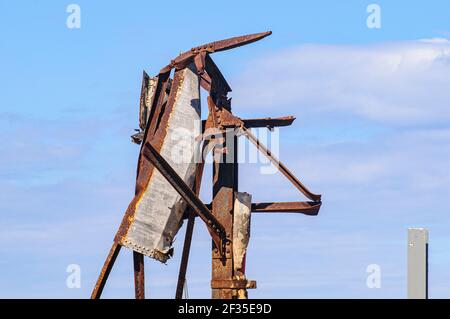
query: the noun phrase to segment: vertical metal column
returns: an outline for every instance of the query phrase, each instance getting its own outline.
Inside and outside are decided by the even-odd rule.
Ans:
[[[234,156],[230,156],[227,154],[221,154],[219,162],[214,155],[213,172],[213,192],[212,213],[223,226],[226,231],[228,239],[231,240],[232,236],[233,215],[234,201],[234,189],[236,185],[235,176],[236,170],[235,165],[236,165]],[[226,248],[225,257],[221,258],[218,248],[213,241],[212,246],[212,281],[221,280],[229,281],[233,280],[232,243],[228,242]],[[233,299],[233,289],[223,288],[212,289],[212,299]],[[234,153],[233,139],[230,141],[229,131],[224,132],[224,139],[222,148]],[[220,151],[214,148],[213,152]],[[232,130],[234,135],[234,128]]]
[[[135,284],[135,298],[138,299],[145,299],[145,285],[144,264],[144,255],[137,252],[133,251],[134,276]]]
[[[428,299],[428,230],[424,228],[408,228],[408,286],[407,288],[408,292],[408,299]]]
[[[100,274],[98,278],[95,286],[91,295],[91,299],[98,299],[100,298],[107,280],[114,264],[117,257],[120,251],[121,247],[117,242],[115,239],[114,242],[105,261]]]

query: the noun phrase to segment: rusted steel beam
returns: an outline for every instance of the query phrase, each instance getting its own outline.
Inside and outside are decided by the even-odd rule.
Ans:
[[[172,60],[170,64],[165,67],[161,69],[160,73],[165,73],[171,70],[172,68],[181,69],[192,63],[196,55],[203,52],[210,53],[218,52],[227,50],[249,44],[262,39],[272,34],[273,32],[269,31],[265,32],[241,36],[231,38],[223,40],[213,42],[206,44],[200,46],[194,47],[190,50],[180,54],[179,56]]]
[[[285,117],[273,118],[267,117],[269,118],[247,119],[242,119],[243,122],[245,127],[250,128],[266,127],[270,128],[277,127],[281,127],[288,126],[292,124],[296,118],[292,116],[287,116]]]
[[[287,117],[272,118],[268,117],[268,118],[246,119],[241,119],[237,117],[235,118],[240,119],[240,120],[246,128],[256,128],[265,127],[269,128],[289,126],[290,125],[294,122],[296,118],[292,116],[285,116]],[[226,122],[224,125],[225,127],[230,126],[230,127],[234,126],[234,123],[230,123],[228,126]],[[202,120],[202,126],[205,127],[205,124],[206,120]]]
[[[192,239],[193,232],[195,221],[195,215],[192,211],[188,218],[188,222],[187,224],[182,255],[180,265],[180,267],[176,290],[175,299],[182,299],[182,297],[186,280],[186,275],[188,262]]]
[[[321,202],[273,202],[271,203],[252,203],[252,212],[257,213],[300,213],[313,216],[318,215],[321,206]]]
[[[315,194],[308,190],[295,176],[292,172],[271,153],[271,151],[266,148],[244,125],[242,128],[245,134],[244,134],[257,148],[259,150],[271,161],[274,166],[278,168],[281,173],[302,193],[309,199],[317,202],[321,202],[321,195]]]
[[[231,87],[230,87],[225,78],[213,60],[210,56],[211,55],[207,55],[205,61],[205,69],[211,79],[211,81],[215,84],[214,88],[217,92],[216,93],[224,95],[232,91]]]
[[[204,204],[186,184],[183,180],[148,141],[144,146],[143,154],[172,186],[201,219],[205,222],[211,235],[213,240],[220,249],[220,253],[223,254],[223,245],[225,245],[226,233],[224,228],[218,220]]]
[[[226,140],[231,138],[230,134],[225,130],[220,129],[221,125],[221,109],[231,107],[225,94],[219,94],[213,79],[210,95],[208,98],[208,105],[211,117],[210,125],[220,133],[220,138],[215,138],[213,145],[213,191],[212,212],[216,218],[220,221],[226,231],[228,241],[226,246],[225,255],[220,255],[217,245],[213,242],[212,245],[212,280],[232,280],[234,275],[233,264],[233,244],[232,246],[233,229],[234,190],[237,185],[235,178],[237,161],[236,152],[231,160],[226,153],[232,152],[234,148],[228,145],[234,143],[234,138],[228,144]],[[231,299],[235,294],[232,289],[212,289],[212,299]],[[234,132],[234,128],[228,130]]]
[[[312,201],[308,202],[278,202],[256,203],[252,203],[252,212],[255,213],[299,213],[307,215],[317,215],[321,207],[322,202],[315,202]],[[212,204],[206,204],[207,208],[211,210]]]
[[[241,119],[233,115],[230,110],[225,107],[223,107],[219,109],[220,114],[219,119],[220,117],[220,123],[219,123],[221,128],[235,128],[243,126],[243,123]]]
[[[211,114],[210,119],[211,117],[212,128],[218,128],[218,127],[217,108],[212,100],[211,96],[208,96],[207,99],[209,114]]]
[[[221,223],[225,229],[229,240],[226,249],[224,256],[219,256],[217,247],[213,242],[212,249],[212,280],[232,280],[234,275],[232,254],[233,248],[231,241],[233,234],[233,220],[234,198],[234,193],[236,185],[235,166],[237,162],[233,160],[231,163],[227,161],[227,154],[223,154],[218,158],[214,155],[213,172],[213,194],[212,211],[214,215]],[[234,294],[233,290],[228,288],[224,289],[212,289],[212,299],[232,299]],[[229,146],[227,143],[228,134],[224,133],[222,148]]]
[[[135,299],[145,299],[145,285],[144,264],[144,255],[133,250],[134,277],[135,285]]]
[[[121,248],[121,246],[115,242],[114,242],[111,248],[105,261],[99,276],[95,285],[93,291],[91,295],[91,299],[98,299],[100,298],[107,280],[110,273]]]
[[[140,199],[140,194],[143,194],[153,172],[153,165],[146,160],[143,155],[143,148],[146,143],[142,143],[138,160],[135,195],[127,209],[115,237],[115,241],[119,243],[126,237],[132,221],[134,218],[136,206]],[[160,152],[167,133],[166,129],[157,130],[154,134],[150,132],[150,128],[155,120],[152,115],[150,115],[143,140],[145,142],[152,141],[154,147]],[[164,100],[161,93],[167,88],[170,72],[170,71],[165,74],[159,75],[157,86],[154,97],[153,96],[152,110],[154,110],[156,101],[161,97],[159,104]],[[170,94],[163,113],[160,117],[160,126],[166,128],[175,103],[175,93]],[[182,71],[177,71],[174,75],[174,79],[172,84],[176,89],[183,80]]]
[[[207,73],[203,73],[199,78],[200,78],[200,83],[201,87],[205,89],[208,92],[210,92],[211,88],[211,79]]]
[[[187,268],[189,257],[194,226],[196,214],[192,210],[189,206],[187,209],[188,219],[188,224],[187,224],[185,237],[179,273],[177,284],[175,299],[182,299],[183,290],[185,285]],[[198,196],[200,192],[201,182],[202,177],[204,168],[204,162],[202,162],[197,164],[196,177],[194,188],[195,188],[195,194]]]

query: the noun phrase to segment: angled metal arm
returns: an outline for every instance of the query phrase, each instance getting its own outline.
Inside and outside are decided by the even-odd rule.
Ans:
[[[251,208],[251,213],[300,213],[306,215],[314,216],[318,215],[321,206],[321,202],[305,201],[307,202],[274,202],[256,203],[252,203]],[[210,204],[205,205],[211,210],[212,205]]]
[[[223,248],[226,242],[226,232],[224,228],[202,201],[200,200],[190,188],[168,163],[156,150],[148,141],[144,146],[143,153],[144,157],[150,161],[161,174],[172,186],[195,212],[206,224],[213,240],[220,249],[220,253],[223,254]]]
[[[181,69],[185,67],[191,63],[196,55],[202,52],[211,53],[223,51],[249,44],[264,38],[272,34],[271,30],[266,32],[258,33],[235,37],[223,40],[213,42],[205,44],[200,46],[194,47],[190,50],[182,53],[174,59],[172,60],[170,64],[161,69],[160,73],[165,73],[171,70],[172,68]]]
[[[274,202],[270,203],[252,203],[251,211],[255,213],[299,213],[307,215],[314,216],[318,215],[321,206],[321,202]]]
[[[271,151],[266,148],[244,125],[242,128],[245,134],[244,134],[257,148],[259,150],[271,161],[274,166],[278,168],[283,175],[302,193],[309,199],[315,202],[321,202],[321,195],[315,194],[311,192],[296,178],[292,172],[271,153]]]

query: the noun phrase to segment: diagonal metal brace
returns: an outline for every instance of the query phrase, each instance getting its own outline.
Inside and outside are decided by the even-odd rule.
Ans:
[[[303,185],[287,167],[278,159],[274,156],[270,150],[266,147],[251,133],[249,129],[242,125],[242,129],[244,134],[257,148],[259,150],[268,158],[275,167],[277,167],[284,176],[302,193],[309,199],[315,202],[321,202],[321,195],[312,193],[307,187]]]
[[[174,59],[172,60],[170,64],[161,69],[160,74],[168,72],[173,68],[180,69],[184,68],[192,62],[196,55],[203,52],[207,53],[211,53],[223,51],[235,48],[249,44],[265,38],[273,33],[270,31],[258,33],[240,36],[222,40],[209,43],[199,46],[195,47],[188,51],[182,53]]]
[[[170,165],[156,150],[148,141],[144,146],[143,152],[143,156],[153,164],[154,166],[161,174],[165,178],[187,203],[201,219],[205,222],[214,242],[219,249],[222,257],[224,254],[224,248],[227,240],[225,229],[206,206],[176,172]]]

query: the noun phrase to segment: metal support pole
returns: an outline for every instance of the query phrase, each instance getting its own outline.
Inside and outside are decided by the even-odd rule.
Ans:
[[[226,232],[228,239],[232,239],[233,212],[234,200],[234,193],[236,185],[235,175],[236,171],[234,157],[230,158],[227,153],[235,150],[231,147],[229,142],[230,136],[224,132],[224,139],[222,147],[227,150],[218,161],[214,155],[213,174],[213,192],[212,213],[223,226]],[[212,244],[212,280],[211,284],[212,290],[212,299],[233,299],[233,290],[229,288],[214,288],[213,283],[218,280],[233,281],[232,243],[227,242],[226,250],[224,256],[220,256],[218,248],[214,242]],[[214,149],[214,153],[220,150]]]
[[[144,255],[140,253],[133,251],[134,276],[135,286],[135,298],[138,299],[145,299],[145,285],[144,264]]]
[[[189,213],[188,221],[183,249],[178,279],[176,291],[175,299],[182,299],[182,296],[185,285],[187,268],[189,257],[194,226],[196,216],[192,210],[192,208],[187,208],[187,212]],[[204,167],[204,160],[202,157],[202,162],[197,164],[196,174],[194,186],[196,196],[199,196]],[[205,145],[202,150],[202,154],[203,152]]]
[[[105,261],[100,274],[98,278],[95,286],[91,295],[91,299],[98,299],[100,298],[107,280],[114,264],[117,257],[120,251],[121,247],[115,240]]]
[[[195,220],[195,216],[193,212],[189,215],[184,244],[181,261],[176,291],[175,299],[182,299],[184,289],[186,280],[186,274],[192,238]]]
[[[408,233],[408,299],[428,299],[428,230],[424,228],[409,228]]]

